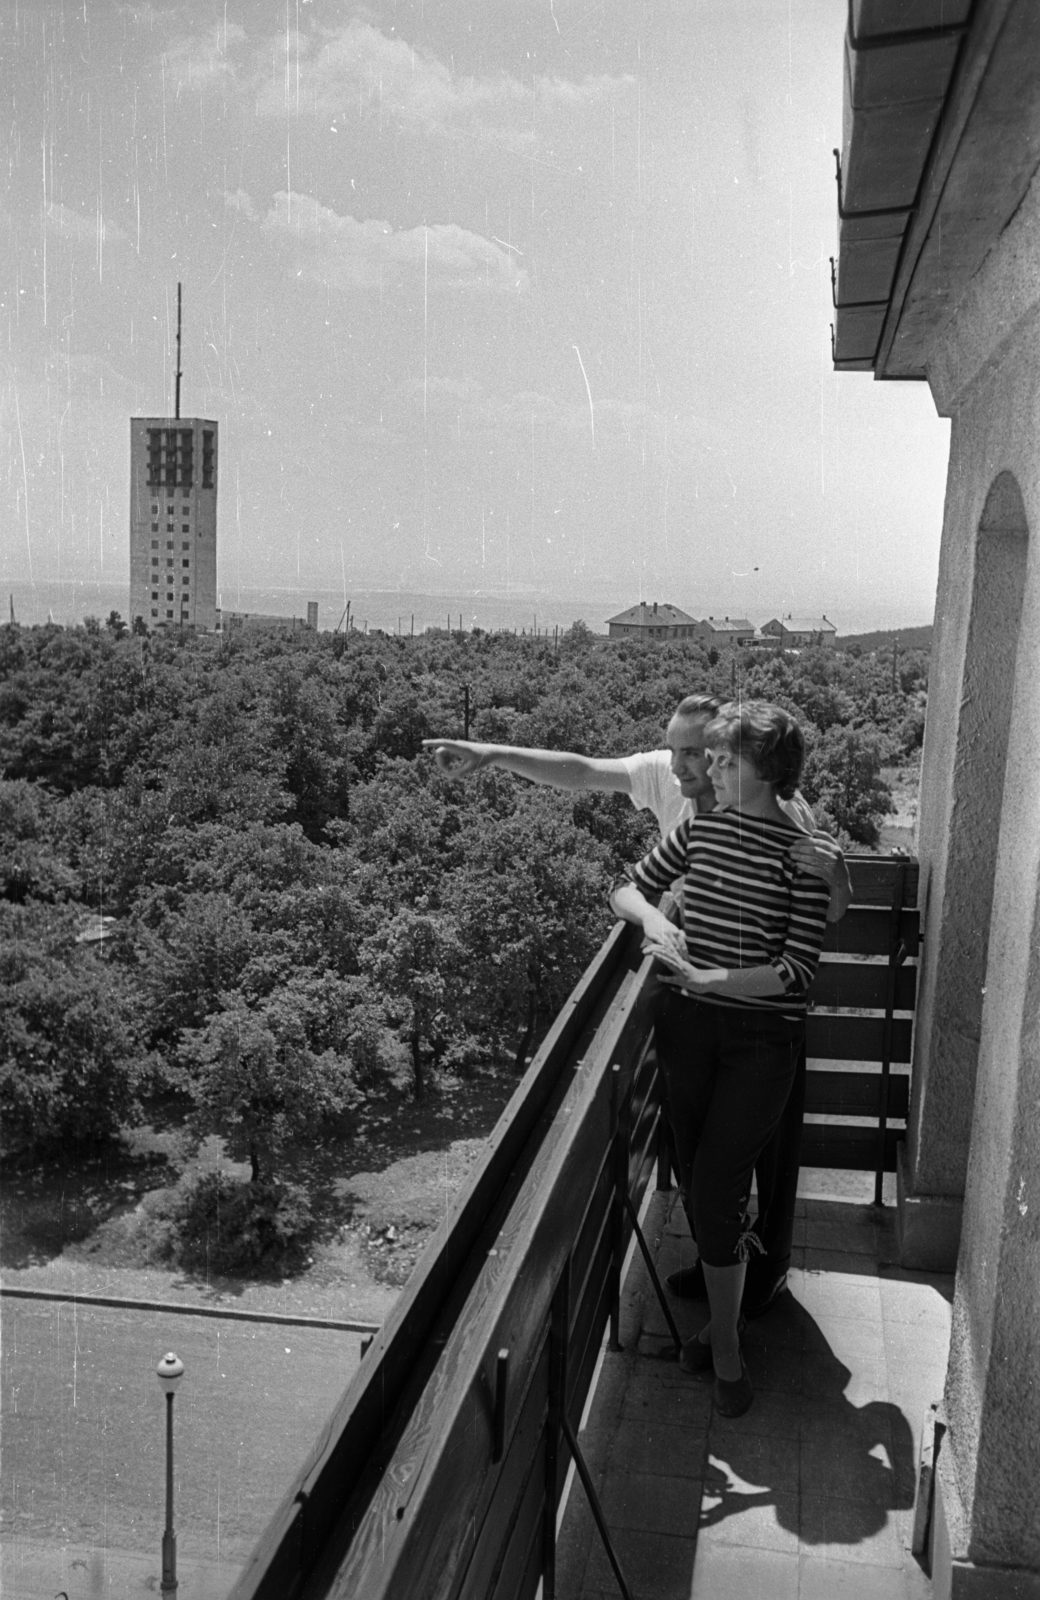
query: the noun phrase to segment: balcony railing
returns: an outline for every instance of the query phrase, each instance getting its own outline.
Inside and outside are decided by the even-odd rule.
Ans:
[[[617,925],[580,981],[512,1098],[450,1215],[428,1248],[235,1587],[233,1600],[314,1600],[326,1596],[428,1600],[527,1600],[542,1581],[546,1600],[555,1596],[555,1538],[559,1503],[571,1459],[583,1471],[576,1431],[608,1325],[616,1343],[622,1267],[656,1159],[662,1185],[669,1181],[650,1028],[656,980],[631,927]],[[839,1071],[810,1070],[803,1164],[868,1168],[893,1170],[897,1132],[890,1123],[906,1115],[908,1078],[891,1074],[892,1063],[909,1062],[912,1012],[918,942],[916,862],[864,857],[852,863],[855,905],[840,925],[830,930],[809,1024],[809,1056],[846,1062]]]

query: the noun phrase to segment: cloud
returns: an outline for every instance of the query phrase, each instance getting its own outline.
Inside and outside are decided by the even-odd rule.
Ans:
[[[372,287],[398,279],[424,275],[429,289],[446,288],[520,293],[527,287],[527,275],[510,253],[477,234],[452,223],[395,230],[388,222],[376,220],[359,221],[349,215],[341,216],[312,197],[283,191],[275,194],[272,205],[261,225],[263,231],[292,250],[299,271],[312,279],[344,287]],[[234,204],[245,213],[245,206],[236,195]]]
[[[238,212],[250,221],[256,221],[259,216],[249,194],[241,188],[234,192],[226,191],[224,197],[225,203],[229,208]]]
[[[589,74],[578,80],[541,76],[522,80],[504,71],[485,78],[456,73],[442,61],[359,17],[340,27],[309,26],[251,39],[240,25],[220,22],[195,34],[173,38],[159,58],[167,87],[177,92],[235,88],[258,117],[310,116],[323,120],[349,116],[394,123],[431,135],[466,138],[529,157],[543,145],[546,122],[554,112],[566,115],[631,91],[636,81],[632,75]]]
[[[229,56],[230,49],[246,41],[245,30],[238,24],[221,22],[200,33],[173,40],[162,52],[162,63],[167,82],[178,93],[184,89],[200,89],[217,84],[237,82],[238,73]]]
[[[538,76],[526,83],[503,72],[487,79],[455,74],[443,62],[410,46],[404,39],[389,36],[369,23],[355,19],[341,29],[289,34],[270,41],[266,69],[256,87],[256,111],[261,116],[283,116],[289,111],[330,118],[348,114],[394,119],[430,132],[461,130],[520,151],[530,149],[538,140],[530,125],[532,108],[581,108],[633,87],[633,76],[590,75],[578,81]],[[286,73],[273,74],[269,64],[275,50],[286,62]],[[524,126],[517,125],[517,114],[522,113]]]
[[[91,245],[125,243],[129,235],[119,225],[97,214],[90,217],[60,203],[51,203],[47,208],[45,214],[47,225],[60,237]]]

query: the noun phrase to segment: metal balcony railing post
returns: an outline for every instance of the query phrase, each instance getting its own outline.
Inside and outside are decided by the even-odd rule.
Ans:
[[[570,1306],[570,1260],[568,1256],[552,1301],[550,1315],[548,1393],[545,1462],[545,1487],[543,1521],[543,1557],[542,1562],[543,1600],[556,1600],[556,1544],[557,1498],[566,1396]]]
[[[613,1162],[612,1227],[612,1246],[609,1349],[615,1352],[622,1350],[620,1338],[620,1295],[624,1252],[625,1198],[627,1191],[629,1152],[627,1116],[621,1102],[621,1066],[615,1062],[611,1075],[611,1104],[610,1121]]]
[[[549,1385],[547,1416],[545,1495],[543,1519],[543,1600],[556,1600],[556,1537],[557,1493],[560,1465],[561,1444],[566,1441],[587,1496],[593,1517],[624,1600],[633,1600],[613,1544],[596,1488],[566,1408],[570,1309],[570,1261],[568,1257],[552,1302],[550,1325]]]
[[[635,1207],[626,1188],[624,1192],[624,1203],[628,1211],[632,1226],[660,1306],[669,1330],[677,1355],[682,1351],[682,1340],[666,1297],[650,1250],[643,1233]]]
[[[676,1169],[673,1154],[671,1129],[667,1114],[662,1091],[660,1070],[656,1061],[656,1054],[651,1046],[651,1053],[654,1059],[654,1078],[658,1103],[656,1188],[660,1192],[669,1191],[672,1187],[672,1176]]]
[[[907,955],[900,936],[907,863],[901,861],[896,871],[890,917],[889,954],[886,990],[886,1005],[884,1019],[878,1115],[878,1134],[875,1170],[874,1204],[883,1204],[883,1182],[885,1167],[895,993],[898,970]]]

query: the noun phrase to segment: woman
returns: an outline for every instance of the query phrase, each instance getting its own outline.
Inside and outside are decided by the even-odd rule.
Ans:
[[[790,1091],[804,1035],[806,998],[822,946],[828,901],[828,888],[793,860],[790,847],[802,836],[777,803],[795,793],[804,759],[804,738],[788,712],[760,702],[727,703],[704,731],[717,810],[691,816],[635,866],[611,898],[616,913],[643,926],[648,948],[670,968],[655,1021],[655,1044],[666,1087],[683,1190],[691,1203],[712,1318],[703,1330],[683,1347],[681,1362],[690,1372],[714,1367],[716,1409],[728,1416],[740,1416],[752,1403],[753,1391],[740,1348],[738,1322],[748,1251],[761,1246],[749,1223],[747,1205],[754,1162],[777,1126]],[[682,876],[683,928],[674,927],[650,901]]]

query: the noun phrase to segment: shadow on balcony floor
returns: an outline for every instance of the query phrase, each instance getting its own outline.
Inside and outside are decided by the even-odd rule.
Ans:
[[[921,1424],[928,1406],[941,1398],[948,1348],[952,1278],[907,1273],[893,1266],[892,1210],[831,1200],[801,1199],[789,1289],[766,1316],[749,1324],[743,1343],[756,1392],[752,1409],[740,1420],[726,1420],[712,1411],[710,1380],[688,1377],[676,1366],[665,1323],[638,1256],[625,1281],[621,1353],[605,1352],[583,1436],[626,1577],[637,1600],[796,1600],[904,1600],[928,1597],[932,1588],[909,1551]],[[558,1600],[599,1600],[619,1593],[579,1484],[572,1484],[564,1514],[559,1553]],[[675,1193],[654,1196],[645,1222],[662,1276],[694,1254]],[[707,1320],[706,1303],[671,1302],[684,1338]]]

